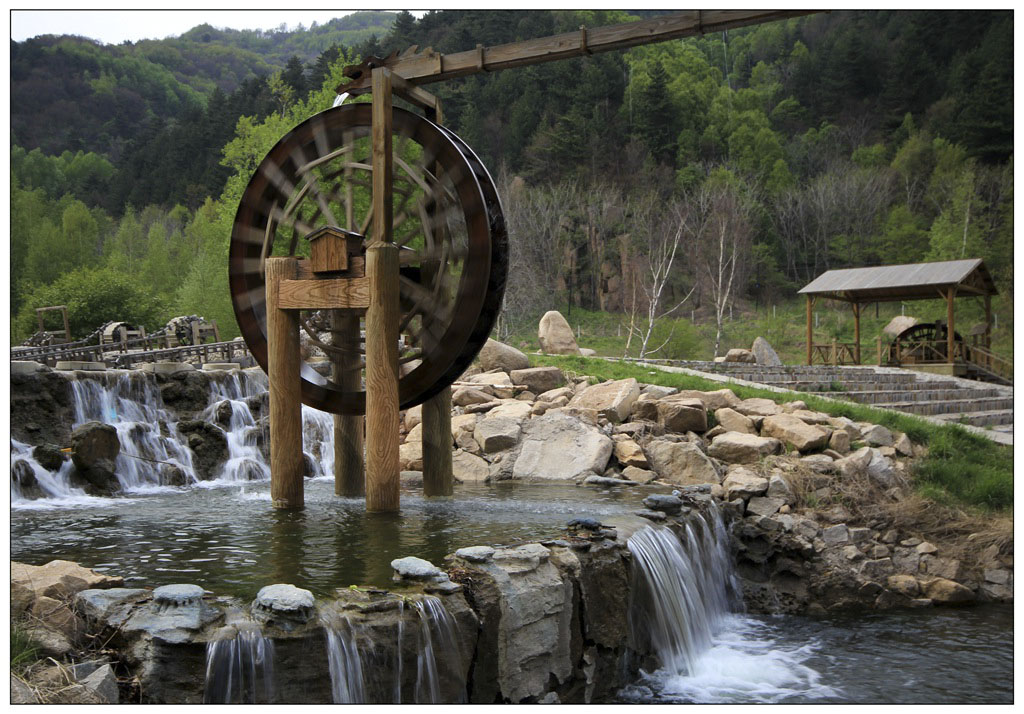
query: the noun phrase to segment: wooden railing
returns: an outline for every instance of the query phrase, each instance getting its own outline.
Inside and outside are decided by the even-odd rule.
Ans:
[[[953,344],[953,354],[951,360],[948,351],[948,342],[944,340],[903,340],[897,339],[889,346],[888,363],[900,365],[909,364],[944,364],[969,361],[967,357],[967,346],[962,342],[956,340]]]
[[[1013,379],[1013,361],[1003,357],[980,345],[972,345],[967,348],[967,358],[969,363],[987,371],[1000,378],[1012,383]]]
[[[811,357],[811,364],[838,365],[857,364],[856,349],[856,343],[841,343],[834,340],[832,343],[824,344],[816,344],[812,345]]]
[[[129,345],[148,341],[158,344],[159,337],[147,337],[125,343],[109,343],[105,345],[59,346],[12,351],[11,360],[35,360],[52,366],[58,361],[107,361],[116,367],[127,368],[139,363],[163,361],[180,361],[188,357],[200,356],[204,362],[217,361],[229,361],[249,354],[247,345],[242,341],[233,341],[181,346],[132,352],[126,351]]]

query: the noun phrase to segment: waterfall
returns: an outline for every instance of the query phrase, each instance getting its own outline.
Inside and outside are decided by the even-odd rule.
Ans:
[[[366,696],[362,668],[362,662],[356,641],[356,631],[349,618],[333,613],[323,616],[327,639],[328,661],[332,687],[332,699],[334,703],[366,703]]]
[[[160,392],[154,383],[140,374],[124,373],[116,376],[109,387],[98,379],[73,379],[71,385],[74,408],[74,428],[90,421],[97,421],[114,426],[117,431],[121,449],[115,463],[115,473],[123,491],[135,491],[167,484],[172,478],[168,468],[178,468],[190,484],[197,481],[191,453],[178,433],[172,415],[164,408]]]
[[[641,672],[640,681],[619,692],[623,701],[726,703],[777,702],[792,698],[814,699],[833,696],[837,692],[821,684],[818,672],[803,664],[816,653],[817,643],[811,642],[779,646],[762,620],[740,614],[740,589],[727,546],[727,535],[719,512],[714,508],[708,517],[693,517],[684,528],[681,538],[668,527],[646,526],[629,538],[628,547],[633,556],[629,617],[632,646],[638,653],[653,652],[660,668],[653,672]]]
[[[73,467],[70,459],[66,460],[57,472],[52,472],[40,465],[32,453],[32,447],[11,438],[11,506],[43,505],[38,502],[49,500],[51,505],[71,503],[93,502],[97,500],[87,495],[83,490],[72,486],[70,482],[70,471]]]
[[[250,622],[243,622],[221,628],[216,638],[206,645],[206,677],[203,703],[272,703],[274,696],[274,674],[273,670],[274,648],[271,640],[263,636],[258,624]]]
[[[266,391],[266,387],[245,375],[231,374],[226,380],[211,382],[211,395],[209,404],[200,418],[213,423],[218,421],[225,406],[230,410],[230,416],[224,429],[228,447],[228,458],[214,479],[216,481],[241,482],[257,480],[269,480],[271,471],[256,443],[260,429],[250,409],[248,400]]]
[[[441,703],[443,678],[454,678],[460,686],[458,690],[460,694],[458,701],[446,703],[465,703],[465,682],[462,675],[462,664],[457,637],[457,630],[454,620],[437,596],[426,595],[421,599],[417,600],[414,605],[420,620],[420,639],[417,660],[417,677],[415,693],[415,703],[425,703],[434,704]]]

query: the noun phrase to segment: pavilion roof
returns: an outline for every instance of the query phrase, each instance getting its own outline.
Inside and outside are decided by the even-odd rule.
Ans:
[[[867,302],[930,299],[945,297],[939,293],[955,287],[958,296],[995,295],[998,291],[982,259],[971,259],[834,270],[827,271],[800,290],[798,293],[846,301],[863,303]]]

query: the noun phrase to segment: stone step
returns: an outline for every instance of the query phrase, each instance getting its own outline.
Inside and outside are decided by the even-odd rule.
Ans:
[[[986,426],[993,427],[993,430],[1012,434],[1013,426],[1013,409],[1000,409],[995,410],[937,415],[935,417],[952,423],[964,423],[976,426]]]
[[[815,393],[842,393],[871,392],[912,393],[924,390],[944,390],[955,391],[959,394],[970,388],[951,382],[916,382],[898,383],[868,382],[808,381],[784,381],[772,382],[773,385],[799,391]],[[973,395],[973,391],[967,393]]]
[[[946,414],[969,414],[973,412],[981,412],[997,410],[1013,410],[1013,398],[1000,397],[1002,398],[991,398],[952,400],[943,402],[930,402],[914,403],[900,402],[876,403],[872,405],[881,408],[887,408],[919,415],[938,416]]]
[[[1003,393],[997,389],[971,389],[967,388],[949,389],[930,389],[920,388],[916,390],[904,390],[898,391],[890,390],[853,391],[837,394],[841,398],[845,398],[860,403],[866,404],[915,402],[920,403],[938,401],[948,401],[968,399],[974,400],[979,399],[1000,397]]]

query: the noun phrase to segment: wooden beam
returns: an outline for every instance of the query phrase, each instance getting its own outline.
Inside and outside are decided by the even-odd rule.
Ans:
[[[818,11],[738,10],[693,10],[660,16],[644,20],[586,30],[579,30],[551,36],[485,48],[479,47],[461,52],[444,54],[429,49],[417,54],[395,55],[384,60],[384,66],[417,85],[441,81],[485,71],[489,72],[638,46],[810,14]],[[369,91],[370,81],[366,65],[345,67],[345,74],[355,81],[338,86],[338,93],[360,94]]]
[[[340,278],[305,280],[282,280],[277,296],[277,308],[282,309],[366,309],[370,302],[370,287],[368,277],[359,278]]]
[[[301,393],[299,326],[298,314],[275,307],[278,287],[283,280],[293,277],[295,273],[295,258],[275,257],[266,260],[267,333],[269,400],[271,491],[272,506],[279,509],[302,508],[304,499],[303,484],[304,460],[302,446]]]
[[[359,497],[365,495],[365,483],[363,449],[363,415],[334,414],[334,461],[335,495],[347,497]],[[332,342],[346,348],[347,352],[333,357],[334,379],[341,389],[348,392],[362,391],[361,359],[358,351],[360,340],[360,317],[352,312],[333,311],[332,316]]]
[[[398,74],[392,74],[391,80],[393,92],[401,98],[427,111],[427,112],[436,114],[440,105],[440,100],[434,95],[416,86]]]
[[[366,509],[371,512],[393,512],[399,509],[400,488],[398,450],[399,440],[398,349],[399,297],[398,249],[392,242],[393,195],[392,190],[392,109],[391,72],[385,68],[373,69],[372,137],[373,241],[366,251],[366,269],[370,284],[370,300],[366,321]]]

